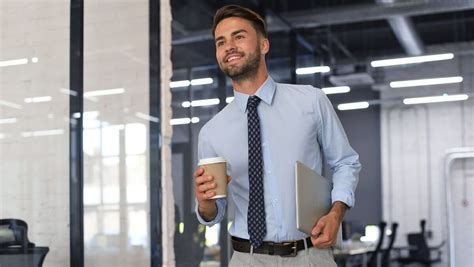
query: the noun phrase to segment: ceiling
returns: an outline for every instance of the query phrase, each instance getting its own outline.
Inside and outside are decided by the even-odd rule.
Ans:
[[[214,11],[226,4],[241,4],[265,15],[270,34],[271,51],[267,58],[280,62],[279,66],[290,64],[281,64],[281,60],[289,62],[290,54],[290,31],[296,32],[297,40],[297,55],[301,57],[308,56],[317,58],[322,62],[330,65],[366,62],[371,58],[422,54],[428,46],[473,41],[474,34],[474,0],[432,0],[408,1],[386,0],[339,0],[293,1],[284,0],[272,1],[259,1],[255,0],[241,1],[192,0],[172,0],[173,28],[173,46],[172,57],[174,69],[204,66],[215,66],[214,46],[210,32]],[[297,64],[303,64],[300,59]]]

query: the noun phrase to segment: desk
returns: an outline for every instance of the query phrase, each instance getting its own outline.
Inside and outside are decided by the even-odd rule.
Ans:
[[[352,264],[348,261],[352,258],[360,257],[362,266],[365,267],[367,266],[367,254],[371,252],[375,251],[375,246],[371,244],[365,244],[361,242],[353,243],[349,245],[345,245],[341,248],[335,248],[333,251],[334,256],[337,263],[341,263],[343,266],[348,267]]]
[[[0,248],[0,267],[7,267],[11,266],[20,267],[31,267],[35,266],[41,267],[46,255],[49,251],[49,247],[32,247],[28,248],[16,247],[9,247],[7,248]]]

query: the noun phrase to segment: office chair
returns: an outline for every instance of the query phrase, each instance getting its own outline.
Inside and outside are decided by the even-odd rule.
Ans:
[[[23,220],[15,219],[0,219],[0,226],[2,230],[2,234],[0,237],[0,247],[20,246],[23,248],[34,247],[36,244],[29,242],[27,234],[28,228],[27,224]]]
[[[414,263],[418,263],[424,266],[430,266],[434,263],[441,262],[441,248],[444,244],[444,240],[440,245],[433,247],[429,247],[425,235],[425,225],[426,221],[422,220],[420,224],[421,226],[421,233],[411,233],[407,235],[407,239],[409,247],[407,248],[401,248],[398,250],[408,250],[408,255],[409,256],[405,257],[400,256],[394,260],[403,265]],[[435,257],[432,257],[433,252],[436,252]]]
[[[23,220],[15,219],[0,219],[0,266],[30,267],[34,266],[41,267],[46,256],[50,249],[46,247],[36,247],[34,243],[30,242],[28,238],[28,226]]]
[[[398,223],[394,222],[396,223],[392,223],[391,232],[389,243],[387,247],[383,250],[382,257],[381,266],[384,267],[389,267],[390,265],[390,259],[391,253],[397,234]]]
[[[374,267],[378,266],[378,255],[380,252],[384,241],[385,233],[385,229],[387,225],[386,222],[383,221],[379,223],[379,225],[380,233],[377,245],[376,244],[376,249],[372,252],[370,254],[370,259],[369,257],[367,266],[370,267]]]

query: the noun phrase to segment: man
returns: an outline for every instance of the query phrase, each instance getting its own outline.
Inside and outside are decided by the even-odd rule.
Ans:
[[[262,266],[266,265],[303,266],[314,264],[318,266],[335,266],[330,247],[335,243],[338,230],[346,210],[354,205],[354,193],[361,167],[356,153],[351,147],[330,102],[321,90],[311,86],[282,84],[277,83],[268,75],[265,58],[270,46],[264,21],[259,15],[248,9],[230,4],[220,9],[215,13],[213,31],[216,48],[216,57],[221,70],[232,79],[235,99],[205,125],[199,133],[198,158],[223,157],[227,160],[229,175],[228,193],[235,204],[235,219],[229,231],[235,251],[229,266]],[[332,206],[328,214],[315,223],[311,238],[296,229],[294,165],[297,159],[321,174],[323,154],[333,173]],[[216,194],[208,190],[215,188],[213,177],[203,175],[204,169],[198,168],[195,172],[196,215],[201,223],[210,226],[220,222],[225,215],[226,199],[210,199]]]

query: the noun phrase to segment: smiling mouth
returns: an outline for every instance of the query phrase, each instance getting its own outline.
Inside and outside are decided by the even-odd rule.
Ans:
[[[224,61],[227,63],[229,63],[240,59],[244,56],[238,55],[234,55],[227,57],[228,58]]]

